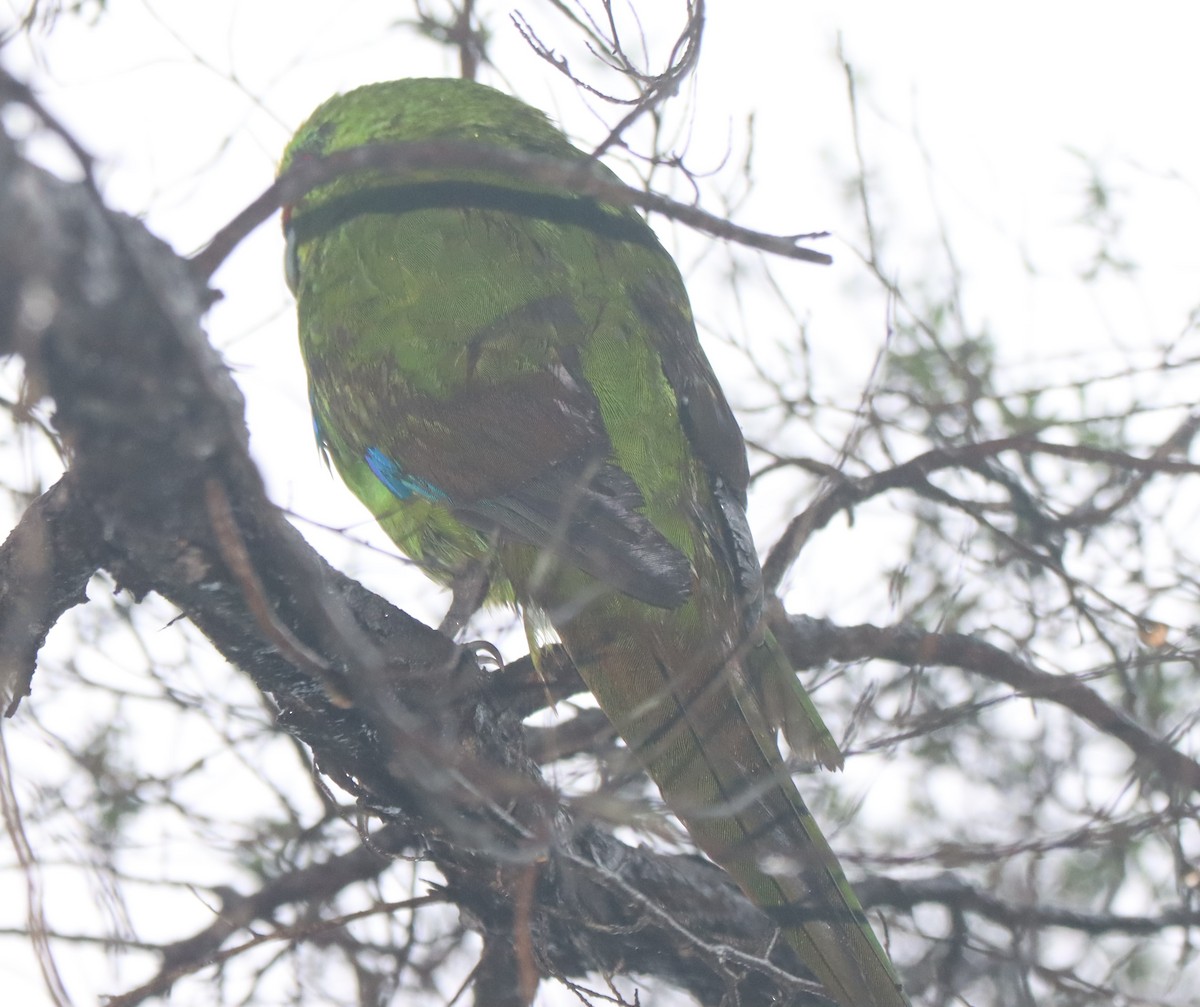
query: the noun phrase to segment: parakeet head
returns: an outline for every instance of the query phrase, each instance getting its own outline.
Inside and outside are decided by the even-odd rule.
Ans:
[[[445,140],[478,143],[568,157],[580,155],[540,111],[490,87],[462,79],[415,78],[369,84],[325,100],[296,132],[281,158],[280,173],[304,160],[371,144]],[[293,206],[283,207],[283,225],[290,244],[287,259],[289,281],[295,279],[295,236],[290,227],[294,214],[315,209],[353,192],[361,198],[364,190],[395,185],[396,176],[376,170],[351,172],[307,194]],[[406,173],[404,183],[409,184],[432,180],[480,180],[482,173],[449,169]]]
[[[471,81],[452,78],[413,78],[366,85],[326,100],[300,128],[284,151],[280,173],[305,160],[377,144],[417,143],[443,141],[504,149],[565,161],[590,163],[588,170],[615,182],[616,178],[607,168],[570,144],[562,132],[540,111],[507,94]],[[304,239],[355,215],[365,213],[397,213],[438,206],[478,206],[548,214],[564,219],[589,214],[594,224],[625,240],[656,243],[652,233],[629,208],[595,203],[554,183],[542,183],[490,164],[466,168],[449,156],[447,162],[418,170],[373,167],[347,170],[283,208],[283,226],[288,239],[287,275],[295,291]],[[297,231],[291,224],[302,217],[306,224]],[[542,198],[533,205],[523,198],[526,194]]]
[[[444,140],[463,141],[575,159],[582,156],[541,111],[493,88],[463,79],[415,78],[369,84],[331,98],[318,107],[297,132],[283,154],[280,172],[306,156],[319,156],[367,144]]]

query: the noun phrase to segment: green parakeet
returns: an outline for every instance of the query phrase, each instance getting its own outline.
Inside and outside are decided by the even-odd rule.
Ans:
[[[552,626],[600,705],[694,839],[778,924],[816,977],[841,1007],[901,1007],[908,1001],[842,870],[787,773],[775,739],[780,728],[798,753],[836,768],[842,756],[762,620],[762,578],[745,515],[748,468],[742,435],[697,339],[685,289],[674,262],[638,213],[504,173],[447,166],[404,176],[376,169],[352,171],[285,208],[289,279],[298,300],[299,329],[318,441],[341,475],[404,553],[446,584],[476,572],[488,579],[490,601],[518,604],[532,623]],[[496,90],[459,79],[413,79],[370,85],[330,99],[301,127],[284,154],[282,170],[306,158],[377,142],[454,140],[583,162],[589,159],[538,111]]]

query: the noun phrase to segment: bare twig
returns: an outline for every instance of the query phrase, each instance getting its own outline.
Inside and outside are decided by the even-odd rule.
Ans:
[[[1124,744],[1137,758],[1158,772],[1170,793],[1180,795],[1200,790],[1200,764],[1178,751],[1167,742],[1153,736],[1127,714],[1109,704],[1085,683],[1071,676],[1051,674],[1022,661],[995,646],[968,635],[953,633],[931,633],[910,625],[883,627],[864,625],[839,627],[825,620],[794,616],[787,620],[774,619],[772,624],[792,660],[801,668],[829,659],[846,662],[871,658],[884,659],[911,666],[955,666],[1008,685],[1021,695],[1053,702],[1069,710],[1099,730]]]
[[[207,247],[192,258],[193,273],[206,281],[240,242],[280,207],[293,204],[311,191],[346,174],[368,169],[380,169],[395,174],[433,169],[484,169],[519,180],[525,185],[553,186],[617,205],[640,207],[676,220],[700,232],[788,258],[820,264],[831,264],[833,257],[798,244],[827,236],[826,232],[785,235],[771,235],[745,228],[693,206],[627,186],[594,170],[592,162],[570,161],[514,150],[454,141],[438,141],[394,144],[371,144],[309,159],[292,167],[215,235]]]

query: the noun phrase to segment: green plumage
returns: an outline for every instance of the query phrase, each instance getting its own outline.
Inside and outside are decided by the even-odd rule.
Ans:
[[[780,727],[799,754],[839,767],[840,753],[761,620],[761,579],[744,512],[748,473],[742,436],[697,340],[684,287],[675,265],[638,214],[495,172],[447,168],[403,177],[376,170],[346,175],[285,209],[289,259],[318,438],[344,479],[403,551],[443,583],[484,570],[493,602],[513,602],[552,625],[599,703],[703,850],[732,874],[754,901],[773,914],[810,968],[841,1007],[901,1007],[907,1000],[835,858],[787,774],[774,737]],[[284,155],[283,169],[303,159],[374,142],[456,140],[580,161],[586,160],[541,113],[498,91],[460,80],[406,80],[364,87],[324,103],[298,132]]]

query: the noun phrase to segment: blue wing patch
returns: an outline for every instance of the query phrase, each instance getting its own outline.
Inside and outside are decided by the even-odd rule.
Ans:
[[[368,467],[380,482],[400,500],[409,499],[413,494],[433,502],[447,501],[447,496],[431,484],[420,478],[406,474],[399,464],[377,447],[368,447],[364,454],[364,460]]]

